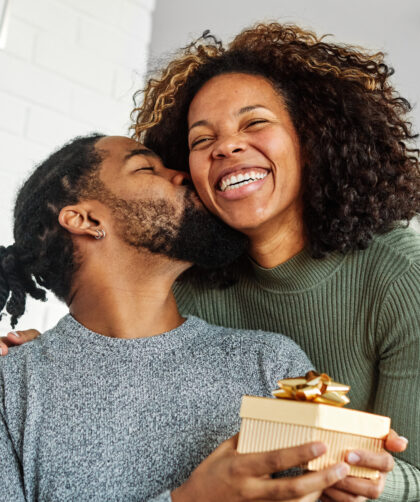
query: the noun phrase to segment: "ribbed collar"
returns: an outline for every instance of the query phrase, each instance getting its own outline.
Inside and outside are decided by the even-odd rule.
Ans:
[[[143,354],[146,352],[161,352],[176,349],[191,342],[195,342],[199,333],[209,331],[209,325],[204,321],[193,316],[188,316],[184,323],[177,328],[168,332],[153,336],[142,338],[125,339],[106,336],[97,333],[90,330],[81,324],[71,315],[68,314],[60,320],[56,327],[45,334],[49,333],[53,337],[59,336],[61,340],[67,340],[74,348],[79,347],[82,351],[91,350],[95,351],[102,350],[111,351],[115,353],[127,354],[127,349],[132,354],[138,351]]]
[[[312,258],[306,248],[292,258],[276,267],[268,269],[260,266],[250,258],[253,274],[258,284],[264,289],[279,293],[294,292],[303,291],[314,287],[320,284],[338,271],[346,257],[342,254],[337,252],[332,253],[325,258],[317,259]]]

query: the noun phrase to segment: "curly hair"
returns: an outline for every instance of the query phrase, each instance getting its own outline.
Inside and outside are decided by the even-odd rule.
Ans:
[[[188,170],[188,137],[187,116],[190,103],[202,86],[214,76],[229,73],[243,73],[265,77],[284,100],[299,138],[305,161],[302,178],[304,211],[303,218],[310,251],[313,257],[322,257],[335,250],[343,252],[367,247],[375,233],[385,232],[400,224],[405,224],[420,212],[420,183],[419,152],[413,141],[418,135],[413,133],[407,114],[411,109],[409,102],[397,93],[389,81],[394,70],[385,64],[383,52],[372,54],[358,47],[330,42],[296,26],[271,23],[257,25],[240,33],[227,47],[206,32],[195,42],[185,48],[154,78],[150,79],[145,89],[134,94],[135,107],[132,113],[134,136],[160,155],[167,166],[179,170]]]
[[[45,289],[51,290],[59,299],[66,301],[70,292],[72,277],[78,266],[75,256],[73,243],[68,233],[61,226],[58,221],[59,212],[64,206],[77,203],[85,194],[85,181],[90,180],[101,162],[101,158],[94,148],[95,143],[104,135],[94,134],[89,136],[75,138],[39,165],[20,190],[16,202],[14,212],[14,244],[8,247],[0,246],[0,313],[5,308],[10,315],[12,328],[16,325],[18,318],[24,313],[27,294],[38,300],[46,300]]]

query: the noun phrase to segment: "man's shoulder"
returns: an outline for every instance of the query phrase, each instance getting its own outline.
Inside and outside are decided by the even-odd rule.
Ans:
[[[18,346],[10,347],[7,355],[0,358],[0,374],[4,376],[5,374],[14,373],[17,375],[24,375],[23,369],[28,366],[32,366],[31,371],[36,371],[40,361],[44,358],[49,348],[55,350],[53,346],[61,339],[60,335],[63,329],[67,316],[65,316],[52,328],[42,333],[33,340]]]
[[[213,343],[236,345],[240,345],[242,349],[250,353],[265,353],[277,358],[280,354],[287,357],[306,359],[306,355],[300,347],[290,338],[285,335],[277,333],[260,330],[253,330],[227,327],[211,324],[199,318],[195,318],[205,329],[208,335],[207,340]]]

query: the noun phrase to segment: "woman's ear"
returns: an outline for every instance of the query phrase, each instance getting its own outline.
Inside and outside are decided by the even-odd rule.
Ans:
[[[73,205],[62,208],[59,214],[58,220],[61,226],[71,233],[77,235],[87,235],[98,238],[99,232],[103,232],[103,228],[101,228],[100,222],[92,217],[92,213],[80,203],[76,205]]]

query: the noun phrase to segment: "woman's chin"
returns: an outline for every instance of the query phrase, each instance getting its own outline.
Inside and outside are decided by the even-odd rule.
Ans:
[[[242,214],[239,218],[231,217],[226,218],[225,215],[218,215],[225,223],[234,229],[250,237],[254,235],[264,226],[264,222],[259,219],[254,218],[250,219],[244,218]]]

